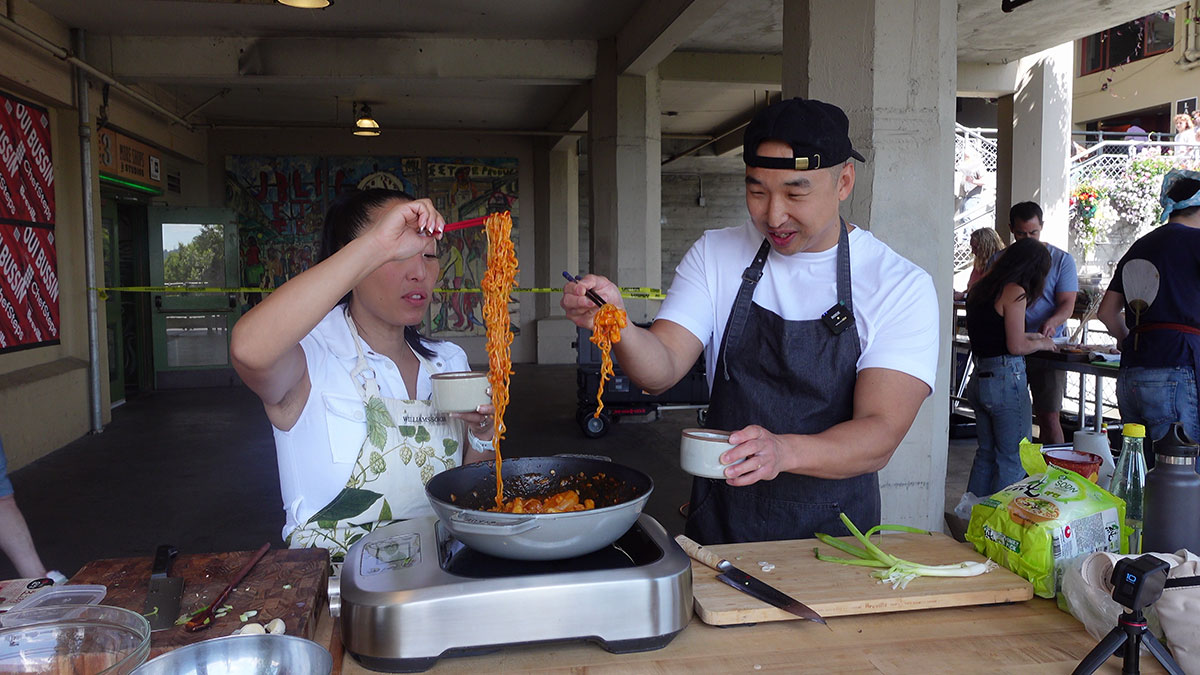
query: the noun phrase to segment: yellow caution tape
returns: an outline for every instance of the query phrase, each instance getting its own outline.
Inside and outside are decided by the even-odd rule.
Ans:
[[[271,293],[273,288],[246,287],[242,288],[193,288],[154,286],[123,286],[121,287],[88,288],[97,292],[100,299],[106,300],[110,293],[118,292],[170,294],[176,295],[185,294],[224,294]],[[647,287],[619,287],[622,297],[631,298],[663,300],[666,296],[661,290]],[[513,293],[560,293],[562,288],[525,288],[519,287],[513,289]],[[483,293],[480,288],[462,288],[458,289],[442,288],[434,288],[435,293]]]

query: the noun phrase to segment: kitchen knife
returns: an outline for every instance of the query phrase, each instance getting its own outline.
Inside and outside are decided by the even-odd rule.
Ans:
[[[690,557],[720,572],[717,579],[761,601],[805,619],[825,625],[825,620],[811,608],[734,566],[727,560],[710,551],[684,535],[679,535],[674,539]]]
[[[157,547],[149,582],[149,588],[144,607],[143,615],[149,621],[152,631],[167,629],[173,626],[180,613],[180,605],[183,587],[183,577],[169,577],[171,566],[179,551],[172,545],[164,544]]]

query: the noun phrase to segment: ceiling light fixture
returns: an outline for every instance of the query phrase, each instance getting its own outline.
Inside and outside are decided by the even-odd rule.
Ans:
[[[292,7],[306,9],[321,9],[329,6],[332,4],[331,0],[276,0],[281,4]]]
[[[380,136],[381,130],[379,123],[372,117],[369,105],[366,104],[356,105],[357,111],[355,114],[355,127],[353,134],[357,136]]]

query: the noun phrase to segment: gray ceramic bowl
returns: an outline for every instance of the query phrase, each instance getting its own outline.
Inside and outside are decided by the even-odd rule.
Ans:
[[[329,675],[332,670],[332,655],[318,643],[295,636],[266,634],[262,635],[235,635],[211,639],[176,649],[146,662],[134,671],[132,675]]]

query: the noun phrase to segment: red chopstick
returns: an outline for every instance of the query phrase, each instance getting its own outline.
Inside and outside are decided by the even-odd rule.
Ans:
[[[473,227],[480,226],[485,223],[487,216],[473,218],[445,225],[442,233]]]

